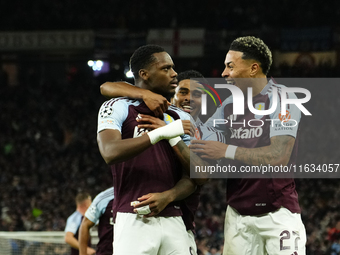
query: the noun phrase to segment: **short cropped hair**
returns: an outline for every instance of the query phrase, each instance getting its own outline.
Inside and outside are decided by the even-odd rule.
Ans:
[[[266,44],[260,39],[253,36],[247,36],[245,37],[240,37],[234,40],[231,44],[229,50],[235,51],[239,51],[243,53],[242,59],[253,59],[259,62],[261,67],[264,74],[267,75],[271,66],[272,62],[272,54],[270,50]]]
[[[91,199],[91,195],[87,192],[81,192],[77,194],[75,200],[75,201],[77,205],[82,203],[83,202],[88,199]]]
[[[135,79],[139,79],[139,70],[146,68],[157,59],[152,55],[155,53],[165,52],[165,49],[160,46],[156,45],[145,45],[140,47],[133,53],[133,54],[130,59],[130,70],[131,70],[133,74]]]
[[[189,70],[179,73],[177,77],[178,83],[183,80],[189,79],[200,78],[198,79],[203,79],[204,77],[200,72],[193,70]]]

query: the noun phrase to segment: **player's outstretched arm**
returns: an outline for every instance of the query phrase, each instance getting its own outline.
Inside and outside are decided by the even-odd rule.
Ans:
[[[193,180],[188,177],[187,175],[183,175],[182,177],[176,184],[173,188],[160,193],[151,193],[144,195],[138,199],[141,203],[135,205],[135,212],[139,213],[137,208],[149,205],[151,213],[144,216],[149,217],[155,216],[161,212],[169,203],[176,201],[183,200],[195,191],[196,185]]]
[[[186,132],[186,133],[190,134],[190,130],[184,129],[183,126],[187,126],[190,121],[186,120],[177,120],[165,126],[161,127],[149,132],[145,135],[139,137],[126,139],[122,139],[120,131],[113,129],[106,129],[102,131],[97,134],[97,141],[100,152],[102,156],[107,164],[112,164],[127,160],[137,155],[154,144],[158,142],[163,139],[170,139],[182,135]]]
[[[154,112],[156,117],[162,117],[164,112],[168,109],[169,103],[166,98],[161,95],[154,93],[149,90],[143,89],[126,82],[106,82],[100,86],[100,91],[102,95],[108,98],[127,97],[135,99],[139,99],[143,100],[150,110]]]
[[[90,228],[94,226],[95,224],[86,217],[84,217],[80,227],[79,234],[79,255],[84,255],[95,254],[95,250],[87,245],[90,237]]]
[[[280,136],[275,136],[271,138],[271,144],[267,146],[255,148],[251,148],[237,147],[233,158],[231,158],[239,161],[245,164],[252,165],[270,165],[274,166],[287,165],[289,161],[295,142],[295,138],[291,136],[284,135]],[[197,141],[192,141],[190,147],[193,152],[200,153],[202,158],[213,159],[220,159],[225,157],[229,145],[220,142],[212,141],[203,141],[199,140]]]
[[[287,136],[283,135],[284,136],[275,136],[271,138],[271,145],[257,148],[249,149],[241,147],[237,147],[235,155],[235,159],[249,165],[264,165],[279,166],[281,165],[286,166],[289,162],[294,145],[295,141],[295,138],[291,136]]]

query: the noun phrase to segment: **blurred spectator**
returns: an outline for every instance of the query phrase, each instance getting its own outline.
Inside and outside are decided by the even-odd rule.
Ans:
[[[103,4],[87,0],[80,2],[76,1],[56,0],[52,2],[45,2],[41,0],[33,2],[22,2],[15,1],[2,1],[0,7],[3,12],[0,18],[0,30],[10,31],[37,30],[76,29],[128,29],[132,31],[141,31],[150,28],[167,28],[180,27],[184,28],[203,27],[214,29],[243,30],[255,27],[260,28],[272,27],[276,28],[289,27],[299,28],[309,26],[323,26],[333,24],[337,24],[340,7],[339,2],[334,0],[327,1],[326,5],[314,0],[297,2],[292,0],[286,0],[277,5],[274,1],[266,0],[259,0],[255,6],[250,0],[240,1],[227,8],[223,0],[215,0],[198,4],[193,1],[186,1],[179,4],[173,0],[167,1],[166,4],[160,1],[150,0],[147,5],[137,0],[125,1],[120,0],[108,1]],[[270,19],[266,18],[268,13],[275,13]],[[314,13],[318,13],[318,19],[315,19]]]
[[[334,242],[340,239],[340,217],[337,217],[335,227],[333,227],[329,230],[327,234],[328,234],[328,240],[332,242]]]

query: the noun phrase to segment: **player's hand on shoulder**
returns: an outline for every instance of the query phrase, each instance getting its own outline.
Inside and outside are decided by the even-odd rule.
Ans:
[[[228,146],[229,145],[220,142],[214,141],[196,140],[192,140],[190,146],[189,146],[191,151],[195,152],[197,154],[202,158],[218,160],[219,159],[224,158],[226,150]]]
[[[137,122],[139,122],[138,128],[143,128],[151,130],[156,129],[160,127],[165,126],[166,124],[163,120],[159,119],[159,118],[148,115],[142,114],[138,114]]]
[[[154,112],[155,116],[161,118],[163,117],[163,113],[167,111],[168,107],[170,104],[167,100],[166,98],[161,95],[154,93],[148,90],[145,90],[143,93],[143,100],[144,102],[150,110]]]
[[[188,120],[182,120],[183,129],[185,134],[192,136],[194,136],[195,132],[195,125],[190,122],[192,121]]]

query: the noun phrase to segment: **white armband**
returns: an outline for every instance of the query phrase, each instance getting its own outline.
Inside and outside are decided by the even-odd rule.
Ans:
[[[225,153],[225,158],[234,160],[237,147],[237,146],[232,145],[228,145],[228,146]]]
[[[179,119],[167,125],[160,128],[155,129],[147,133],[148,137],[149,136],[151,144],[155,144],[161,140],[164,139],[170,139],[184,134],[184,130],[183,128],[182,121]]]
[[[139,208],[135,208],[134,210],[137,214],[141,215],[145,215],[151,213],[151,211],[149,205],[147,205]],[[140,201],[133,201],[129,204],[132,206],[134,206],[140,203]]]
[[[178,137],[172,138],[168,140],[170,145],[173,147],[179,142],[182,140],[180,136],[176,136]]]
[[[138,208],[133,209],[137,211],[137,214],[141,215],[145,215],[151,213],[151,211],[149,205],[148,205]]]

